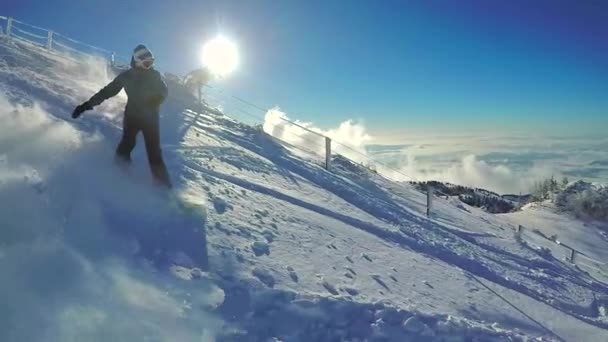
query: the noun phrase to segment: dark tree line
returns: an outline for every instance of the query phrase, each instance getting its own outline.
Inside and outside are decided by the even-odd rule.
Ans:
[[[494,197],[478,194],[476,193],[472,195],[460,195],[459,198],[461,201],[471,206],[477,207],[485,209],[488,213],[506,213],[511,212],[517,208],[512,202],[504,200],[498,197]]]
[[[432,187],[436,195],[440,196],[444,195],[451,196],[456,196],[463,202],[471,206],[481,208],[491,213],[505,213],[513,211],[517,208],[517,204],[512,201],[504,199],[496,193],[484,189],[474,188],[435,181],[430,181],[426,182],[411,182],[416,188],[423,192],[427,191],[429,187]]]

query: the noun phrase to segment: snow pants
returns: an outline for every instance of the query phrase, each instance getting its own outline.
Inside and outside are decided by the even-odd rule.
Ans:
[[[130,163],[131,159],[131,153],[135,146],[137,136],[140,131],[143,133],[147,155],[151,172],[155,180],[160,184],[170,188],[171,184],[167,170],[163,159],[160,145],[159,114],[146,116],[142,115],[125,115],[123,122],[123,133],[122,138],[116,150],[116,160],[123,162]]]

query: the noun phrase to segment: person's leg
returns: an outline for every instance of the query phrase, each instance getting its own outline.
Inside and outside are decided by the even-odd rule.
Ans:
[[[172,187],[169,177],[167,169],[162,157],[162,153],[160,145],[159,118],[155,117],[156,118],[151,118],[145,123],[144,123],[142,128],[150,167],[152,174],[157,182],[170,188]]]
[[[125,116],[123,120],[123,132],[121,140],[116,149],[115,160],[118,162],[126,164],[130,163],[131,159],[131,153],[134,148],[136,144],[136,137],[139,131],[139,128],[137,124],[134,120],[129,118],[130,117]]]

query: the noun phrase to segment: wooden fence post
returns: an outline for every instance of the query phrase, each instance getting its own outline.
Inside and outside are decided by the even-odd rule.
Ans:
[[[521,225],[517,225],[515,229],[515,239],[517,240],[521,240],[522,236],[522,234],[524,227]]]
[[[7,24],[6,31],[6,35],[10,37],[12,33],[12,31],[13,19],[9,17],[8,19],[7,17]]]
[[[49,31],[47,37],[47,42],[46,46],[47,50],[52,50],[53,42],[53,35],[54,35],[53,31]]]
[[[331,167],[331,140],[329,137],[325,137],[326,153],[326,160],[325,164],[326,170],[330,171]]]
[[[431,186],[427,186],[427,205],[426,212],[427,218],[430,218],[431,214],[432,204],[433,188]]]
[[[570,253],[569,260],[569,261],[574,264],[575,264],[576,251],[573,249],[572,248]]]

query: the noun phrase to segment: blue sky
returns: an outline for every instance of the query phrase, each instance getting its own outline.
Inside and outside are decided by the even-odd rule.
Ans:
[[[220,32],[237,42],[241,53],[239,69],[219,84],[225,89],[264,107],[279,106],[292,117],[330,128],[349,118],[362,119],[374,135],[393,136],[412,131],[437,131],[453,133],[479,129],[501,132],[516,131],[538,131],[548,133],[603,134],[608,124],[608,2],[604,1],[387,1],[344,0],[340,1],[227,1],[183,0],[167,1],[21,0],[2,5],[1,13],[35,25],[51,28],[68,36],[127,55],[136,44],[144,42],[155,52],[160,70],[182,74],[199,65],[201,45]]]

